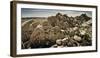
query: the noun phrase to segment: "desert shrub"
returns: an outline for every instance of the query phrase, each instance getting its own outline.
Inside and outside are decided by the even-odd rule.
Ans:
[[[22,31],[22,34],[21,32],[22,38],[21,36],[22,40],[21,38],[22,42],[22,48],[25,49],[26,47],[29,48],[27,47],[28,43],[27,44],[26,46],[26,41],[27,43],[30,39],[31,32],[29,31]]]
[[[52,17],[48,17],[47,19],[50,24],[54,27],[57,23],[57,18],[54,16],[50,16]]]
[[[51,26],[51,24],[47,21],[45,21],[41,24],[44,26]]]
[[[44,42],[44,31],[43,33],[44,30],[40,28],[35,28],[31,35],[30,40],[31,44],[31,48],[36,48],[40,47],[40,44],[41,46]]]
[[[38,24],[39,26],[40,22],[33,21],[35,22],[32,22],[29,26],[29,30],[33,32],[34,30],[37,26]]]
[[[29,27],[32,22],[34,22],[34,20],[28,20],[26,21],[21,24],[23,32],[24,31],[30,30],[29,29]]]

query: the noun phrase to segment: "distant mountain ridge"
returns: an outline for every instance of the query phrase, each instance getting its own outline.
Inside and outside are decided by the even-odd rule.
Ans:
[[[22,19],[46,19],[46,17],[22,17]]]

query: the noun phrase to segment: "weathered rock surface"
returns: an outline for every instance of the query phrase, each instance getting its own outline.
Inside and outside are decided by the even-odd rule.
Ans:
[[[92,35],[92,19],[85,14],[81,14],[80,16],[73,17],[69,17],[65,14],[58,13],[54,16],[52,16],[48,17],[46,21],[44,21],[42,20],[37,22],[36,20],[36,22],[34,21],[29,23],[25,23],[22,27],[23,28],[22,31],[22,47],[23,49],[32,48],[47,48],[52,47],[57,48],[68,47],[83,46],[88,46],[92,45],[92,39],[91,41]],[[41,22],[42,21],[44,22]]]

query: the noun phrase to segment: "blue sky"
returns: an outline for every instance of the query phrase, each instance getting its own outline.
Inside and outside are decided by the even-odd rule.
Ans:
[[[42,17],[55,16],[58,12],[63,14],[67,14],[69,16],[74,16],[72,17],[78,16],[84,13],[85,13],[90,17],[92,17],[92,12],[90,11],[76,11],[68,10],[64,10],[50,9],[41,9],[27,8],[22,8],[21,11],[21,16],[24,17]]]

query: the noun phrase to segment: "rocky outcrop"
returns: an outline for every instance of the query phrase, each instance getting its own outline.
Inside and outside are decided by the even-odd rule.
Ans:
[[[44,48],[55,47],[53,48],[62,47],[68,47],[83,46],[88,46],[92,45],[92,39],[91,41],[92,35],[92,19],[85,14],[81,14],[80,16],[72,17],[70,17],[65,14],[58,13],[54,16],[51,16],[46,19],[48,20],[43,21],[43,18],[42,20],[37,22],[38,21],[31,22],[31,24],[25,24],[28,25],[28,28],[24,29],[27,31],[21,30],[25,32],[22,32],[22,45],[23,49],[32,48]],[[44,22],[41,22],[42,21]]]

